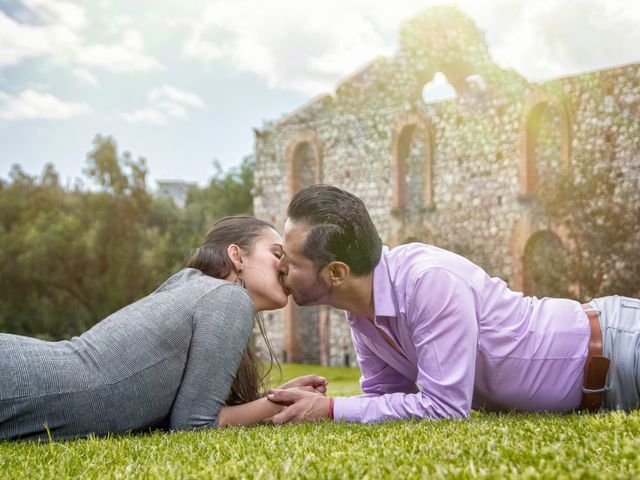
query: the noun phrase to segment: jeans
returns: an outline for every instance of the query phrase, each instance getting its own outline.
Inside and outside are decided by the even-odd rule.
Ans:
[[[598,311],[603,340],[603,355],[611,360],[610,366],[606,381],[607,390],[604,395],[602,409],[607,410],[619,409],[627,411],[640,408],[640,299],[618,296],[617,295],[593,299],[588,303]]]

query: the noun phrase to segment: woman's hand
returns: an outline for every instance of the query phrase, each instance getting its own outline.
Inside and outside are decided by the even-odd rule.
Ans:
[[[321,394],[326,394],[328,382],[326,378],[313,374],[301,376],[288,381],[277,387],[277,389],[284,390],[295,388],[300,388],[307,391],[314,391]]]
[[[266,422],[271,423],[287,421],[301,421],[288,417],[280,417],[276,415],[282,412],[289,397],[281,400],[264,397],[254,401],[240,405],[222,407],[218,419],[218,427],[233,426],[247,426]],[[328,401],[328,397],[323,396],[326,392],[327,378],[311,374],[293,379],[278,387],[278,391],[285,392],[291,392],[297,398],[302,392],[311,395],[316,399],[323,398]],[[306,418],[310,418],[305,409],[299,416]],[[295,413],[304,403],[293,409],[291,413]]]
[[[279,424],[286,423],[296,423],[331,418],[332,414],[332,399],[316,392],[311,392],[304,388],[293,388],[285,390],[280,390],[276,389],[269,392],[267,397],[269,401],[281,405],[288,407],[263,421],[265,423]]]

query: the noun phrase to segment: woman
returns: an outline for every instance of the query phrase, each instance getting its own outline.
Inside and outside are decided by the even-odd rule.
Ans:
[[[196,250],[184,269],[171,277],[153,293],[111,315],[81,335],[68,341],[50,342],[14,335],[0,334],[0,439],[63,439],[163,428],[178,430],[233,425],[251,425],[275,414],[282,408],[261,397],[261,384],[264,378],[249,341],[255,312],[282,308],[288,300],[278,277],[277,265],[282,253],[281,238],[270,224],[251,217],[228,217],[215,224],[201,247]],[[304,387],[324,392],[326,379],[310,375],[286,383],[283,388]]]

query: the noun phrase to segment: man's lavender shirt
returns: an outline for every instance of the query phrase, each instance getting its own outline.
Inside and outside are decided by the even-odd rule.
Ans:
[[[503,280],[489,277],[485,271],[461,256],[429,245],[415,243],[383,250],[381,260],[374,270],[373,285],[375,324],[390,337],[403,353],[396,351],[382,336],[369,319],[346,312],[362,374],[361,385],[364,395],[335,398],[334,419],[358,422],[372,422],[390,419],[466,417],[472,408],[494,411],[516,410],[525,411],[569,411],[579,406],[590,331],[587,317],[579,303],[573,300],[529,297],[510,290]]]

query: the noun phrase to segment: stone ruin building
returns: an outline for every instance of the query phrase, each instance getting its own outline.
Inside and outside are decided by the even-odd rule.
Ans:
[[[279,120],[265,123],[255,134],[254,214],[283,228],[289,198],[300,188],[318,183],[333,184],[356,194],[365,202],[385,244],[393,246],[415,239],[448,248],[469,257],[493,275],[505,279],[514,290],[536,292],[527,273],[542,248],[562,247],[563,234],[534,212],[532,198],[542,170],[577,169],[581,158],[608,145],[616,150],[615,160],[625,164],[630,176],[640,173],[640,63],[626,65],[531,84],[515,72],[500,68],[493,62],[481,32],[465,14],[453,7],[430,8],[401,26],[399,49],[393,57],[378,57],[336,85],[335,92],[318,96]],[[266,314],[266,325],[280,360],[334,365],[355,364],[355,357],[344,313],[328,307],[297,307],[292,301],[284,310]],[[444,74],[457,95],[451,100],[431,102],[423,100],[423,89],[437,73]]]

